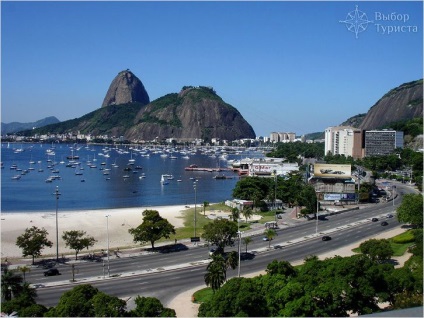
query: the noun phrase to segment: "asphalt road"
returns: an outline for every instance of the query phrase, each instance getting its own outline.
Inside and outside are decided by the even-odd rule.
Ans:
[[[37,290],[38,295],[37,302],[49,306],[56,305],[61,295],[77,284],[83,283],[90,278],[99,278],[95,281],[88,282],[108,294],[124,298],[138,295],[155,297],[166,303],[182,291],[204,284],[204,276],[208,259],[209,247],[196,247],[188,249],[164,254],[153,254],[113,259],[110,263],[110,272],[112,276],[126,273],[127,275],[103,279],[103,262],[89,262],[76,264],[75,283],[69,283],[71,277],[71,266],[62,264],[57,266],[61,272],[61,276],[47,277],[42,276],[43,269],[34,269],[27,276],[27,281],[40,286]],[[376,235],[384,231],[392,229],[400,225],[395,218],[385,219],[386,215],[394,212],[393,202],[375,204],[366,208],[329,216],[317,222],[313,220],[304,222],[292,227],[285,228],[277,231],[278,236],[271,242],[271,246],[282,246],[275,249],[267,249],[269,242],[263,241],[261,236],[252,237],[254,241],[248,245],[248,250],[257,252],[252,260],[241,261],[241,275],[261,271],[274,259],[292,262],[304,259],[306,256],[317,255],[360,241],[367,237]],[[398,195],[410,192],[410,188],[398,186]],[[66,284],[48,287],[40,287],[53,282],[61,282]],[[331,236],[332,240],[323,242],[320,237],[325,234]],[[237,275],[237,270],[228,270],[228,278]],[[227,248],[226,251],[237,250],[237,244],[231,248]],[[383,219],[389,223],[387,226],[380,226]],[[400,204],[400,195],[395,201],[395,206]],[[378,222],[371,222],[372,217],[380,218]],[[299,239],[303,240],[296,243],[288,243]],[[241,251],[246,249],[242,244]]]

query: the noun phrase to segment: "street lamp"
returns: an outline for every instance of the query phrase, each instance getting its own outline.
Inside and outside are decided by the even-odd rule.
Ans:
[[[319,204],[319,198],[318,193],[316,193],[317,199],[317,204],[316,219],[316,235],[318,235],[318,220]]]
[[[276,170],[274,170],[274,202],[275,218],[275,222],[277,222],[277,215],[276,198],[277,182],[277,177]]]
[[[197,185],[195,181],[193,188],[194,188],[195,197],[195,201],[194,216],[194,236],[196,239],[196,222],[197,206]]]
[[[107,215],[105,216],[107,220],[107,267],[108,277],[110,277],[110,267],[109,250],[109,235],[108,224],[108,220],[110,216],[111,215]]]
[[[56,198],[56,212],[55,216],[56,226],[56,261],[59,261],[59,254],[58,229],[58,202],[60,194],[59,192],[59,188],[60,187],[56,186],[55,194]]]
[[[241,232],[239,231],[237,232],[239,237],[238,252],[238,277],[240,277],[241,260]]]

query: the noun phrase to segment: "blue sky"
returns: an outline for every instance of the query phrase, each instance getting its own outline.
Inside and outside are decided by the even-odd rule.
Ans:
[[[29,122],[55,115],[61,121],[79,117],[100,107],[111,82],[119,72],[128,68],[142,81],[151,99],[154,100],[168,93],[179,92],[184,85],[213,86],[222,99],[237,108],[254,129],[257,135],[268,136],[271,131],[293,132],[299,135],[323,130],[329,126],[335,126],[354,115],[367,112],[387,91],[403,83],[423,78],[423,2],[314,1],[310,2],[90,2],[1,2],[1,122]],[[347,19],[348,13],[354,11],[356,4],[371,22],[357,37],[340,21]],[[382,13],[389,18],[391,13],[401,14],[408,17],[408,21],[378,20]],[[387,33],[388,27],[402,27],[403,32]],[[417,32],[409,32],[411,26],[416,28]]]

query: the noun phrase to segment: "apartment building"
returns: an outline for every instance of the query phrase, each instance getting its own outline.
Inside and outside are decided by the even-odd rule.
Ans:
[[[334,155],[345,155],[346,157],[350,156],[356,159],[362,158],[362,137],[361,130],[359,129],[347,126],[338,126],[336,127],[328,127],[325,131],[325,154],[330,153]]]

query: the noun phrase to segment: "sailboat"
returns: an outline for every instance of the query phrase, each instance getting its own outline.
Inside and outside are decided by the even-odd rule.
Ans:
[[[169,184],[168,180],[166,179],[164,175],[161,175],[161,183],[162,185],[166,185]]]

